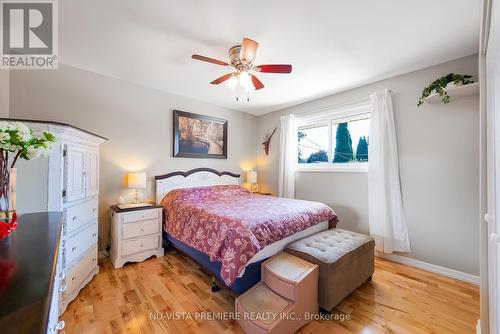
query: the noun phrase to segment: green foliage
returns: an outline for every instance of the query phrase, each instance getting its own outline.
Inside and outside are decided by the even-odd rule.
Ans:
[[[47,156],[52,148],[52,144],[55,143],[56,139],[55,135],[50,132],[43,132],[40,137],[32,137],[32,139],[24,143],[20,152],[20,157],[25,160],[29,160],[35,158],[39,156]]]
[[[304,163],[306,162],[304,158],[302,158],[302,153],[299,147],[298,150],[298,163]],[[300,141],[306,137],[306,134],[303,132],[302,131],[298,131],[298,141],[300,144]]]
[[[356,152],[356,160],[360,162],[368,162],[368,144],[367,140],[365,136],[361,136],[359,140],[357,145]]]
[[[450,98],[445,89],[448,84],[452,82],[457,85],[464,85],[469,84],[474,82],[471,75],[466,75],[451,73],[446,75],[439,78],[426,87],[425,87],[419,100],[417,106],[419,107],[424,104],[424,99],[429,96],[435,92],[441,97],[442,102],[446,104],[450,102]]]
[[[309,163],[324,162],[328,162],[328,155],[326,151],[324,150],[320,150],[320,151],[313,153],[308,157],[306,162]]]
[[[336,143],[333,162],[336,163],[344,163],[352,161],[353,159],[352,139],[351,138],[347,123],[339,123],[337,127],[336,136]]]

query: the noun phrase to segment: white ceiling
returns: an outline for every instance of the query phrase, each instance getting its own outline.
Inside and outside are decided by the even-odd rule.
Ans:
[[[83,1],[59,1],[59,44],[60,62],[66,64],[166,91],[213,103],[221,106],[254,114],[262,114],[380,79],[426,67],[477,52],[478,44],[480,0],[415,0],[411,1],[391,0],[317,0],[313,1],[279,0],[267,1],[147,0],[87,0]],[[244,36],[260,42],[256,63],[289,63],[293,65],[293,74],[258,74],[266,88],[251,94],[250,102],[236,102],[234,92],[224,85],[214,86],[208,82],[228,72],[227,68],[192,60],[190,56],[195,53],[227,61],[227,48],[239,43]]]

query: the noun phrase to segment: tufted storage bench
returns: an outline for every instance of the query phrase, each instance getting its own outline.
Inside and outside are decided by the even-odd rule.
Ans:
[[[296,256],[319,266],[319,291],[318,289],[319,306],[325,310],[330,311],[341,301],[371,277],[374,271],[374,241],[368,236],[337,228],[333,228],[298,240],[286,246],[285,251]]]

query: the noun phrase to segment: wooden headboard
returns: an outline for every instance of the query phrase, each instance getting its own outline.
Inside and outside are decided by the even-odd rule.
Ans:
[[[181,171],[177,171],[161,175],[155,176],[156,188],[156,204],[159,204],[165,195],[170,191],[174,189],[197,187],[203,186],[226,185],[240,185],[240,176],[241,175],[225,171],[219,171],[209,168],[197,168],[185,172]]]

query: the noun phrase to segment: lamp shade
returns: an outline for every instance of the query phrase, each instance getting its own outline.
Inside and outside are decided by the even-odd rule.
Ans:
[[[257,172],[255,171],[251,171],[247,172],[247,182],[251,184],[256,184],[257,182]]]
[[[132,188],[137,189],[142,188],[146,188],[146,173],[144,172],[131,172],[129,173],[128,174],[128,188]]]

